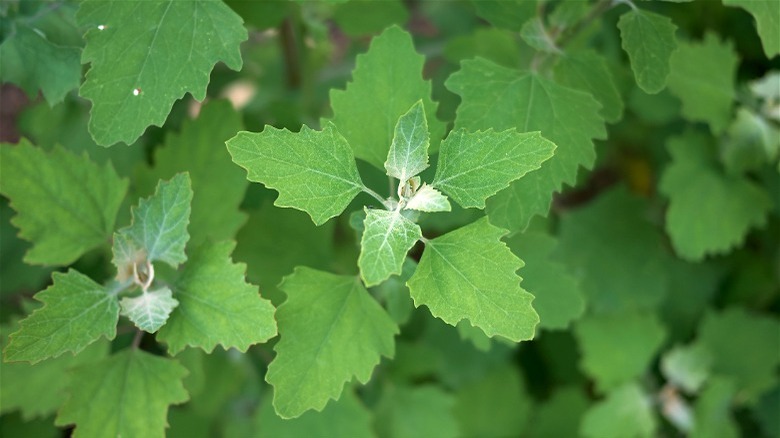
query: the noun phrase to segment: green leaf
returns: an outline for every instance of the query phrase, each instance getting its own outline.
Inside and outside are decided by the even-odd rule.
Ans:
[[[694,427],[690,434],[691,438],[705,438],[709,437],[734,438],[741,436],[739,427],[736,423],[731,413],[733,400],[737,389],[733,382],[727,379],[715,378],[705,388],[700,397],[696,400],[694,420]]]
[[[438,105],[431,100],[431,83],[422,79],[424,57],[416,52],[410,34],[396,26],[392,26],[373,39],[367,53],[357,56],[352,82],[347,84],[346,90],[331,90],[330,97],[334,115],[332,121],[354,151],[355,156],[381,169],[388,155],[393,136],[393,128],[402,114],[406,113],[414,103],[422,98],[431,140],[431,152],[435,151],[444,133],[445,126],[435,118]]]
[[[133,220],[131,225],[115,232],[114,263],[118,270],[120,281],[127,271],[127,267],[136,261],[134,254],[141,251],[149,262],[162,261],[175,268],[187,260],[185,247],[189,239],[188,226],[193,194],[189,174],[185,172],[176,175],[168,181],[160,181],[153,196],[140,200],[137,206],[132,209]]]
[[[549,53],[560,54],[562,53],[555,43],[554,37],[549,34],[541,18],[535,17],[525,22],[521,29],[520,35],[523,40],[527,44],[536,50]]]
[[[332,217],[341,214],[354,197],[364,189],[352,152],[346,139],[329,123],[322,131],[315,131],[305,126],[297,133],[268,126],[260,133],[240,132],[226,143],[235,163],[247,170],[249,180],[262,183],[267,187],[279,190],[279,196],[274,204],[280,207],[290,207],[305,211],[310,215],[315,224],[320,225]]]
[[[775,0],[724,0],[723,3],[728,6],[741,7],[750,13],[756,21],[757,30],[762,42],[765,55],[770,59],[776,55],[780,54],[780,4]]]
[[[536,14],[537,0],[473,0],[473,5],[478,16],[486,20],[497,27],[508,29],[514,31],[520,31],[524,23]]]
[[[20,229],[20,237],[34,244],[25,256],[24,261],[31,264],[58,265],[69,265],[87,251],[105,243],[113,230],[117,213],[128,187],[128,180],[120,179],[110,165],[101,167],[94,164],[84,155],[78,156],[58,147],[47,153],[23,140],[18,146],[3,145],[0,149],[0,193],[11,200],[11,206],[18,214],[12,220],[12,224]]]
[[[544,137],[557,145],[554,156],[539,169],[516,181],[487,202],[487,211],[491,221],[495,224],[511,230],[523,230],[534,215],[545,215],[549,209],[553,193],[560,190],[563,184],[574,184],[579,166],[590,168],[596,158],[592,139],[606,139],[606,131],[602,118],[598,115],[599,103],[588,94],[565,87],[533,73],[508,69],[483,59],[462,61],[460,71],[450,76],[445,85],[463,99],[458,109],[455,127],[473,130],[492,128],[501,131],[514,128],[524,132],[539,130]]]
[[[607,122],[616,123],[622,118],[624,107],[623,101],[604,57],[592,50],[583,50],[569,53],[561,57],[555,69],[555,78],[563,85],[590,93],[602,106],[600,114]],[[561,5],[576,4],[584,4],[584,2],[569,2]]]
[[[205,244],[196,250],[183,269],[181,275],[171,287],[179,304],[173,311],[168,321],[158,334],[158,339],[168,344],[168,352],[175,355],[187,346],[198,347],[210,353],[218,343],[226,349],[235,348],[244,353],[253,344],[264,342],[276,335],[276,324],[274,320],[274,308],[268,301],[261,298],[257,287],[245,282],[244,276],[246,268],[244,264],[231,263],[230,255],[235,245],[234,241],[215,244]]]
[[[140,329],[150,333],[155,333],[165,324],[174,308],[178,306],[179,302],[172,297],[172,292],[168,287],[163,287],[154,291],[143,291],[141,295],[134,297],[126,297],[119,301],[121,309],[120,314],[127,317]]]
[[[459,436],[458,425],[453,413],[453,409],[455,402],[454,398],[437,386],[430,384],[425,384],[414,387],[402,386],[386,386],[376,408],[376,429],[380,438],[426,438],[430,437],[447,438]]]
[[[672,156],[672,162],[665,170],[660,179],[659,188],[670,200],[666,215],[666,228],[676,252],[685,259],[697,261],[708,255],[725,253],[743,242],[750,227],[764,227],[772,200],[763,188],[745,177],[725,175],[717,166],[712,137],[693,131],[689,131],[668,141],[668,148]]]
[[[402,184],[412,177],[417,175],[428,167],[428,150],[430,138],[422,100],[420,100],[399,118],[395,128],[393,139],[388,153],[387,160],[384,164],[388,176],[396,177]]]
[[[585,307],[584,297],[577,280],[568,270],[565,266],[551,259],[551,254],[557,245],[557,240],[550,235],[538,232],[528,231],[514,235],[507,240],[507,244],[514,254],[525,261],[525,265],[521,270],[523,281],[523,287],[535,296],[533,305],[540,318],[540,328],[552,330],[559,329],[567,329],[571,321],[577,319],[583,314]]]
[[[207,240],[216,241],[234,238],[238,230],[246,221],[248,215],[239,211],[248,183],[242,170],[234,164],[224,146],[225,141],[244,128],[240,115],[226,100],[210,101],[203,106],[197,118],[185,120],[180,132],[168,134],[163,146],[155,149],[153,169],[145,169],[134,182],[137,186],[146,181],[147,186],[137,189],[143,194],[151,193],[159,180],[168,179],[180,172],[188,172],[191,179],[193,193],[192,208],[188,230],[191,236],[189,245],[195,247]]]
[[[0,363],[0,413],[6,413],[15,410],[19,410],[23,419],[42,418],[54,414],[66,398],[66,390],[70,381],[70,369],[86,363],[97,361],[108,355],[110,346],[108,342],[96,342],[74,356],[68,355],[43,361],[33,365],[26,363]],[[8,345],[7,333],[16,328],[17,324],[10,324],[2,327],[2,346]]]
[[[642,90],[649,94],[655,94],[664,89],[670,72],[670,58],[677,48],[675,33],[677,28],[670,18],[659,14],[634,8],[620,17],[617,25],[620,30],[623,48],[629,56],[630,63],[637,83]]]
[[[536,409],[529,423],[529,427],[525,433],[528,437],[535,438],[576,437],[582,416],[589,406],[589,401],[582,389],[575,387],[563,387],[558,389],[543,403]]]
[[[722,142],[719,153],[722,162],[729,173],[736,175],[750,171],[759,171],[762,166],[773,162],[780,149],[780,131],[773,128],[769,121],[759,115],[743,107],[737,111],[737,115],[730,125],[727,131],[727,140]],[[780,88],[780,78],[778,78],[778,88]]]
[[[581,354],[581,368],[595,380],[600,391],[608,391],[643,375],[649,367],[657,351],[661,347],[665,337],[665,328],[653,313],[636,313],[628,312],[616,315],[602,316],[588,316],[575,324],[574,331],[579,343]]]
[[[471,224],[431,240],[425,241],[425,249],[416,271],[407,284],[417,307],[424,305],[428,307],[433,315],[454,326],[463,319],[468,319],[472,325],[479,327],[489,336],[501,335],[516,342],[532,339],[539,317],[530,304],[534,297],[519,286],[521,279],[515,272],[524,265],[499,239],[507,232],[492,225],[484,218]]]
[[[237,71],[243,66],[239,46],[247,37],[241,18],[222,2],[217,0],[199,1],[160,0],[107,2],[102,0],[88,0],[81,3],[77,16],[79,25],[88,28],[82,63],[92,63],[79,94],[92,102],[89,130],[97,143],[106,147],[118,142],[133,144],[149,125],[162,126],[176,100],[181,99],[188,91],[198,101],[204,100],[211,70],[217,62],[222,61],[230,68]]]
[[[681,42],[679,48],[673,55],[671,61],[671,72],[668,82],[669,90],[682,101],[682,115],[691,121],[700,121],[708,123],[713,133],[719,134],[727,127],[731,119],[731,111],[735,96],[734,86],[739,59],[730,42],[721,43],[715,34],[707,32],[702,43]]]
[[[667,290],[669,257],[661,234],[655,225],[648,221],[644,212],[648,207],[646,202],[632,195],[622,186],[602,194],[582,208],[563,214],[560,221],[559,244],[554,251],[554,257],[568,265],[570,272],[580,273],[580,285],[585,295],[588,311],[594,314],[618,314],[632,310],[654,310],[662,303]]]
[[[733,380],[744,397],[752,401],[769,388],[776,382],[776,370],[780,362],[780,351],[777,347],[778,333],[780,333],[780,322],[777,318],[753,313],[740,308],[729,308],[721,312],[709,312],[699,327],[697,343],[701,343],[712,355],[712,374],[727,377]]]
[[[320,412],[311,411],[291,420],[280,418],[274,411],[270,397],[266,397],[260,407],[255,420],[257,431],[256,438],[295,438],[321,436],[328,437],[370,438],[375,436],[371,427],[372,413],[361,403],[352,390],[348,389],[343,394],[339,400],[331,402]]]
[[[649,437],[653,437],[658,423],[652,411],[652,400],[634,382],[613,390],[608,394],[606,399],[596,404],[587,411],[580,426],[580,434],[585,437],[600,438]]]
[[[521,436],[524,429],[529,419],[532,407],[532,398],[527,394],[523,380],[517,369],[509,366],[503,365],[491,371],[481,379],[463,387],[458,391],[454,413],[460,425],[462,436],[473,437],[500,437]]]
[[[46,38],[44,33],[38,29],[27,25],[21,20],[16,20],[13,25],[11,32],[0,45],[0,57],[3,61],[0,65],[0,81],[14,83],[21,87],[31,99],[35,99],[40,89],[46,100],[51,106],[62,101],[67,93],[79,86],[81,78],[80,48],[74,47],[68,47],[55,44]]]
[[[484,208],[487,198],[508,187],[510,183],[539,168],[543,162],[551,158],[556,147],[553,143],[543,138],[539,132],[527,133],[519,133],[512,129],[498,132],[492,130],[471,132],[462,129],[451,132],[442,143],[435,176],[431,186],[440,189],[449,195],[464,208]]]
[[[421,211],[424,212],[434,212],[451,211],[451,206],[447,197],[431,186],[424,183],[405,204],[404,209]]]
[[[329,399],[338,399],[345,383],[355,377],[361,384],[368,381],[381,356],[392,357],[394,353],[394,337],[399,331],[396,325],[354,276],[335,275],[299,266],[290,276],[285,277],[280,287],[288,296],[288,300],[277,309],[276,317],[281,337],[275,348],[277,355],[269,366],[266,381],[274,387],[274,406],[278,415],[284,418],[295,418],[310,409],[322,411]]]
[[[389,26],[394,24],[403,25],[409,19],[409,12],[403,2],[399,0],[385,0],[378,2],[368,2],[361,0],[351,0],[338,5],[334,8],[333,18],[341,30],[349,36],[358,36],[380,32]]]
[[[696,344],[687,346],[674,348],[665,353],[661,361],[661,369],[665,377],[676,386],[681,388],[689,394],[693,394],[697,393],[699,389],[709,376],[712,360],[711,355],[704,345]]]
[[[59,411],[55,424],[62,426],[75,424],[74,437],[112,436],[133,437],[164,437],[167,424],[168,405],[183,403],[190,398],[182,384],[182,379],[188,371],[174,360],[155,356],[137,349],[126,349],[103,361],[83,366],[74,373],[70,390],[70,397]]]
[[[399,275],[407,253],[422,236],[420,227],[416,224],[402,215],[399,210],[391,211],[365,208],[366,216],[361,241],[361,252],[358,260],[361,276],[366,286],[373,286],[381,283],[392,275]]]
[[[409,293],[406,283],[416,270],[417,262],[408,257],[403,262],[401,275],[392,276],[386,281],[371,289],[372,294],[381,302],[383,302],[388,313],[397,324],[402,325],[409,321],[414,309],[414,305]]]
[[[11,335],[11,339],[4,351],[4,360],[9,362],[24,361],[35,363],[48,358],[54,358],[68,351],[76,354],[103,336],[110,340],[116,336],[116,326],[119,315],[119,307],[116,296],[84,275],[72,269],[65,273],[56,272],[52,275],[53,285],[33,297],[44,304],[21,322],[19,330]]]

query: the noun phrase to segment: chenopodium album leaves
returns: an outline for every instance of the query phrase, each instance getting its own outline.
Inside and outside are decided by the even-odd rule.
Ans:
[[[380,202],[381,208],[366,208],[358,265],[362,282],[371,288],[400,273],[406,254],[420,239],[427,245],[419,265],[408,283],[415,305],[427,305],[432,313],[454,326],[465,318],[490,336],[500,335],[517,342],[532,338],[539,319],[531,304],[533,296],[519,286],[521,279],[515,272],[524,264],[499,240],[507,232],[488,223],[486,218],[432,240],[425,239],[415,221],[420,212],[450,211],[451,207],[445,193],[464,207],[484,208],[487,199],[551,157],[556,146],[536,133],[519,133],[514,130],[469,132],[464,130],[454,131],[441,142],[438,167],[431,184],[422,182],[418,174],[428,167],[429,136],[423,101],[418,101],[398,119],[385,165],[387,176],[398,179],[396,195],[385,199],[362,183],[349,143],[330,122],[319,132],[304,126],[299,134],[267,126],[261,133],[242,132],[226,143],[234,161],[247,170],[249,179],[280,191],[275,205],[305,210],[317,225],[341,213],[360,191],[369,194]],[[267,379],[275,388],[274,404],[278,413],[285,417],[296,417],[311,408],[321,410],[329,398],[337,398],[344,384],[354,373],[363,383],[381,355],[392,356],[393,349],[378,341],[390,339],[398,328],[356,279],[307,270],[298,270],[281,284],[289,300],[279,308],[278,322],[282,340],[276,347],[277,357],[270,367]],[[328,350],[304,348],[287,340],[310,338],[316,333],[333,333],[359,314],[352,315],[342,306],[322,306],[324,297],[298,301],[295,295],[305,290],[315,298],[320,294],[332,301],[336,289],[356,298],[355,309],[373,309],[375,324],[386,321],[365,334],[362,359],[344,360],[353,347],[324,336]],[[319,328],[300,322],[313,320],[312,311],[325,319]],[[309,280],[297,288],[304,273]],[[369,351],[376,355],[372,361],[366,355]],[[313,376],[301,382],[299,375]]]

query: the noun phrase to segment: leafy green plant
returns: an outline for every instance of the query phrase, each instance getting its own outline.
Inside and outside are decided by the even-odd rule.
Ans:
[[[776,420],[780,390],[780,56],[780,4],[775,0],[608,0],[334,1],[18,0],[0,4],[0,75],[4,113],[13,116],[0,147],[0,301],[0,428],[4,436],[286,436],[469,437],[780,436]]]

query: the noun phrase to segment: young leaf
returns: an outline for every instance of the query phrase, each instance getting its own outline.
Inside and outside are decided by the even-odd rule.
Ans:
[[[541,18],[535,17],[524,23],[521,29],[520,36],[528,45],[537,50],[549,53],[562,54],[561,50],[557,47],[553,38],[548,32]]]
[[[555,77],[561,84],[590,93],[602,106],[600,113],[608,123],[616,123],[622,118],[624,107],[623,101],[604,57],[593,50],[581,50],[567,53],[561,57],[555,69]],[[573,2],[573,4],[584,4],[584,2]],[[568,5],[572,2],[561,4]]]
[[[675,38],[676,27],[668,17],[652,12],[637,9],[633,9],[620,17],[617,25],[620,30],[623,48],[628,54],[637,84],[643,90],[649,94],[655,94],[664,89],[670,72],[670,58],[677,47],[677,42]]]
[[[239,46],[247,37],[241,18],[222,2],[213,0],[201,1],[151,0],[141,2],[107,2],[100,0],[89,0],[81,3],[77,16],[79,25],[90,30],[85,34],[86,44],[82,56],[82,63],[92,63],[79,94],[93,103],[89,130],[97,143],[106,147],[118,142],[131,144],[151,125],[161,126],[165,122],[174,102],[188,92],[200,102],[205,98],[211,69],[220,60],[233,70],[240,70],[242,62]]]
[[[640,388],[635,382],[625,385],[610,392],[605,399],[592,406],[586,413],[580,425],[579,435],[589,438],[622,438],[627,436],[642,437],[655,437],[656,419],[653,413],[651,399]]]
[[[667,380],[676,386],[681,388],[689,394],[696,394],[707,379],[711,372],[712,357],[706,346],[699,344],[693,344],[685,347],[678,346],[665,353],[661,361],[661,369]]]
[[[417,175],[428,167],[428,150],[430,139],[423,103],[420,99],[412,108],[400,117],[396,125],[393,138],[385,165],[387,175],[397,178],[402,184],[412,177]]]
[[[556,146],[551,142],[543,138],[539,132],[521,134],[512,129],[500,132],[496,132],[491,129],[486,131],[470,132],[462,129],[451,132],[442,143],[438,161],[438,165],[432,186],[442,190],[449,195],[464,208],[476,207],[481,209],[485,207],[485,199],[508,187],[511,182],[540,167],[542,162],[552,157]]]
[[[708,123],[715,134],[721,133],[728,125],[731,119],[731,111],[735,98],[734,86],[739,59],[730,42],[721,43],[715,34],[707,33],[701,43],[681,42],[679,48],[673,55],[671,61],[671,73],[669,77],[669,90],[682,101],[682,115],[692,121],[702,121]]]
[[[514,254],[524,260],[525,265],[520,271],[523,278],[523,287],[535,296],[533,304],[540,318],[540,328],[551,330],[568,328],[571,321],[579,318],[585,310],[585,299],[577,280],[564,265],[551,259],[551,254],[557,245],[557,239],[547,234],[527,230],[523,233],[518,233],[508,239],[507,244]]]
[[[144,194],[152,192],[157,181],[170,178],[179,172],[188,172],[191,179],[193,192],[192,207],[188,229],[191,237],[187,244],[196,247],[206,240],[217,241],[233,238],[248,217],[239,208],[249,183],[242,170],[233,163],[223,143],[244,128],[241,116],[226,100],[211,101],[202,107],[197,118],[185,120],[179,133],[169,133],[163,146],[155,149],[154,167],[143,172],[140,178],[133,181],[137,185],[148,182],[137,191]]]
[[[55,44],[49,40],[38,30],[25,24],[25,20],[14,20],[12,29],[0,46],[0,78],[0,82],[11,82],[20,86],[32,100],[37,96],[39,88],[50,106],[62,101],[68,92],[78,87],[81,77],[80,48],[76,47],[66,47]]]
[[[227,241],[215,244],[205,244],[195,251],[172,288],[179,305],[172,313],[167,323],[159,332],[158,339],[168,344],[170,354],[177,354],[187,346],[198,347],[210,353],[218,343],[226,349],[235,348],[244,353],[253,344],[264,342],[276,335],[276,324],[274,320],[274,307],[259,295],[258,288],[245,282],[244,277],[246,265],[231,263],[230,256],[236,243]]]
[[[422,78],[424,58],[415,51],[411,36],[405,31],[393,25],[373,39],[367,53],[358,55],[353,73],[353,81],[347,84],[346,90],[332,90],[330,95],[334,116],[332,121],[354,150],[355,157],[363,159],[381,170],[388,154],[393,136],[393,128],[401,115],[408,111],[413,104],[422,98],[431,140],[431,152],[435,151],[444,133],[445,125],[435,118],[438,105],[431,100],[431,83]]]
[[[184,403],[190,397],[181,382],[187,371],[177,361],[152,355],[137,349],[127,349],[103,361],[83,366],[77,370],[73,376],[70,391],[70,397],[61,408],[55,421],[60,426],[75,424],[74,436],[90,437],[95,436],[163,438],[165,434],[168,405]]]
[[[268,126],[260,133],[240,132],[226,143],[235,163],[247,170],[247,179],[280,191],[274,204],[280,207],[291,207],[307,212],[315,224],[320,225],[332,217],[339,215],[351,201],[364,187],[359,175],[353,154],[346,139],[331,124],[327,124],[322,131],[315,131],[305,126],[297,133]]]
[[[521,279],[515,272],[524,265],[499,239],[507,232],[490,224],[485,217],[471,224],[426,242],[425,250],[417,268],[408,285],[416,306],[426,305],[433,315],[454,326],[463,319],[468,319],[472,325],[479,327],[489,336],[500,335],[517,342],[532,339],[539,317],[530,304],[534,297],[519,286]]]
[[[162,261],[175,268],[186,260],[185,247],[189,237],[187,230],[193,194],[188,173],[180,173],[168,181],[160,181],[154,195],[142,200],[132,211],[133,220],[131,225],[120,230],[114,236],[119,243],[114,250],[114,261],[120,274],[125,271],[134,251],[143,251],[149,262]]]
[[[493,128],[497,130],[518,129],[523,132],[539,130],[544,137],[557,145],[554,156],[539,169],[512,183],[509,187],[487,201],[487,211],[492,223],[512,230],[524,229],[534,215],[546,215],[552,200],[553,193],[561,189],[562,184],[574,184],[579,166],[591,167],[595,159],[592,139],[606,139],[606,132],[603,120],[598,114],[600,104],[588,94],[563,86],[530,72],[523,72],[505,68],[483,59],[462,61],[460,71],[452,75],[445,83],[448,89],[461,96],[462,102],[457,111],[455,127],[473,130]]]
[[[25,256],[24,261],[32,264],[67,265],[73,262],[88,250],[106,242],[113,230],[117,213],[127,190],[128,182],[117,175],[111,166],[96,166],[84,155],[78,156],[58,147],[47,153],[24,140],[17,146],[3,145],[0,149],[0,193],[10,199],[11,205],[18,214],[11,221],[20,231],[20,237],[34,244]]]
[[[775,0],[724,0],[723,3],[728,6],[741,7],[750,13],[756,21],[757,30],[762,42],[764,52],[769,60],[780,53],[780,3]]]
[[[277,310],[276,317],[281,337],[275,348],[277,355],[269,367],[265,380],[274,387],[274,406],[278,415],[284,418],[296,418],[311,408],[321,412],[330,399],[338,399],[345,383],[355,377],[361,384],[368,381],[381,356],[392,357],[394,353],[394,337],[399,331],[397,326],[355,277],[335,275],[298,266],[293,273],[285,278],[280,286],[289,298]]]
[[[424,183],[405,204],[404,209],[415,210],[425,212],[434,212],[451,211],[451,206],[446,196],[431,186]]]
[[[365,208],[366,216],[364,223],[364,230],[361,240],[361,252],[358,260],[361,276],[366,286],[370,287],[381,283],[393,274],[397,275],[401,274],[403,263],[407,253],[422,236],[421,230],[419,226],[405,217],[398,210],[392,211]]]
[[[159,289],[151,292],[143,291],[142,294],[136,297],[125,297],[120,302],[121,311],[120,314],[127,317],[140,329],[153,334],[165,324],[174,308],[178,306],[179,302],[172,297],[172,293],[170,289],[165,286]]]
[[[690,434],[690,438],[706,438],[716,436],[722,438],[737,438],[741,436],[740,429],[732,415],[732,406],[737,390],[735,383],[727,378],[717,376],[709,383],[696,401],[695,410],[694,427]]]
[[[33,364],[42,360],[59,356],[68,351],[76,354],[103,336],[110,340],[115,337],[119,311],[119,307],[116,296],[84,275],[74,270],[70,270],[65,274],[56,272],[52,275],[53,285],[33,297],[45,305],[37,309],[20,323],[20,329],[11,335],[11,339],[4,351],[5,361],[27,361]]]
[[[596,381],[598,390],[607,391],[638,378],[645,373],[665,338],[665,328],[653,313],[626,312],[617,315],[599,316],[589,316],[575,323],[574,333],[577,338],[581,353],[580,368]]]
[[[742,242],[750,228],[764,226],[772,203],[770,197],[762,187],[742,176],[728,176],[717,167],[712,137],[690,131],[669,141],[668,148],[672,156],[672,163],[665,169],[659,184],[660,191],[671,199],[666,214],[666,228],[676,252],[685,259],[696,261],[703,259],[706,255],[724,253]]]

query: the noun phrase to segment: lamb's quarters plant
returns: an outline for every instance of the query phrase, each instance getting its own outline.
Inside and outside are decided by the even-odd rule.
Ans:
[[[738,436],[779,437],[780,293],[780,3],[776,0],[482,0],[434,1],[49,0],[0,3],[0,310],[0,436],[146,437],[165,436],[303,437],[513,437]]]

